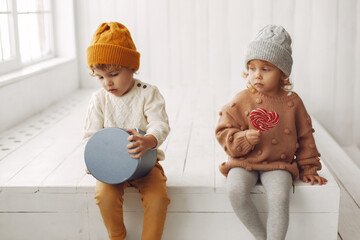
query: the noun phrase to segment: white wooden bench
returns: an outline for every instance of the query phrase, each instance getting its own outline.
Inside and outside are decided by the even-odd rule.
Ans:
[[[58,240],[69,239],[107,239],[107,235],[94,199],[95,179],[91,176],[85,174],[82,149],[80,145],[83,124],[88,101],[92,90],[79,90],[63,101],[0,135],[0,238],[5,240],[44,239]],[[214,138],[214,132],[217,116],[218,106],[223,104],[225,100],[216,100],[216,96],[208,89],[171,89],[163,92],[166,99],[172,130],[170,135],[163,146],[167,158],[162,164],[168,178],[168,192],[171,199],[163,239],[172,240],[212,239],[216,240],[251,239],[251,236],[238,220],[233,212],[225,191],[225,178],[218,172],[218,166],[226,157]],[[320,173],[330,181],[326,186],[314,186],[296,181],[290,209],[290,223],[287,239],[295,240],[300,239],[333,240],[337,239],[340,189],[324,163],[327,159],[323,159],[323,169]],[[125,195],[124,214],[128,232],[128,239],[140,239],[143,211],[139,195],[134,188],[128,188]],[[267,210],[266,197],[262,185],[258,185],[254,188],[252,196],[261,214],[261,218],[265,221]],[[328,135],[314,118],[315,137],[317,141],[326,141]],[[319,148],[320,153],[327,150]]]

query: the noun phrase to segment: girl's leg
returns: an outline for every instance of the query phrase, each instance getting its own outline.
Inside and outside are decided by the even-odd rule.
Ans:
[[[260,178],[263,185],[267,193],[268,203],[269,213],[268,211],[267,228],[267,240],[284,240],[286,236],[287,231],[289,222],[289,203],[290,195],[292,184],[292,178],[291,174],[287,171],[281,170],[276,170],[272,171],[264,171],[260,172]]]
[[[161,240],[163,232],[166,217],[167,213],[167,208],[170,202],[170,200],[167,194],[166,183],[167,179],[161,166],[158,162],[149,174],[142,178],[131,181],[131,184],[139,190],[144,208],[144,220],[143,225],[142,240]]]
[[[105,226],[107,229],[110,240],[121,240],[125,239],[126,235],[126,230],[123,221],[123,199],[124,189],[127,184],[127,182],[120,184],[115,185],[103,183],[97,180],[96,187],[95,195],[96,203],[100,210]]]
[[[242,168],[238,168],[233,168],[229,171],[227,179],[227,193],[234,211],[238,217],[247,228],[253,235],[257,240],[266,240],[266,231],[261,221],[257,210],[254,204],[250,198],[250,192],[258,181],[258,171],[248,171]]]

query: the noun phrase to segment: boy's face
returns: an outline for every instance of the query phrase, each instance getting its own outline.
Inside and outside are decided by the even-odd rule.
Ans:
[[[133,74],[133,70],[123,67],[121,69],[117,70],[105,71],[98,69],[94,69],[94,75],[98,78],[104,89],[114,95],[119,97],[125,94],[126,93],[133,87],[134,83]]]
[[[276,96],[281,94],[285,90],[282,90],[280,83],[282,79],[283,75],[282,71],[272,64],[266,61],[258,60],[251,60],[248,64],[248,69],[249,75],[248,77],[252,86],[259,92],[272,96]]]

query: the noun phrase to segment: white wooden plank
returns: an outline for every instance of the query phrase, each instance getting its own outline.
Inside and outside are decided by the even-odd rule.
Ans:
[[[351,145],[349,146],[344,146],[343,149],[348,155],[355,164],[360,168],[360,148],[359,148],[355,145]]]
[[[360,123],[360,69],[356,68],[355,82],[354,87],[354,108],[355,112],[354,117],[354,133],[359,133],[360,131],[360,125],[356,123]],[[356,46],[359,46],[360,46],[360,14],[356,14],[356,30],[355,30],[357,34],[356,37]],[[355,55],[356,66],[360,66],[360,48],[358,47],[356,49],[356,57]],[[355,134],[354,138],[354,142],[353,144],[360,148],[360,134]],[[358,2],[357,7],[357,13],[359,13],[360,11],[360,5]]]
[[[66,194],[48,193],[38,192],[34,193],[18,192],[0,192],[0,215],[4,212],[12,213],[27,212],[39,212],[37,213],[46,212],[82,212],[87,210],[87,202],[88,200],[86,194]]]
[[[88,92],[86,91],[78,91],[78,92],[69,96],[64,100],[54,105],[40,113],[28,119],[14,127],[9,129],[5,131],[0,134],[0,161],[8,155],[10,154],[39,134],[43,132],[54,124],[70,114],[70,112],[74,110],[80,103],[79,107],[86,100],[82,96]]]
[[[185,93],[183,99],[180,109],[175,122],[173,123],[172,127],[188,127],[188,128],[192,125],[193,121],[193,113],[195,110],[195,103],[197,102],[198,96],[200,90],[197,88],[187,88]]]
[[[168,210],[170,212],[182,212],[225,213],[232,213],[233,211],[227,195],[223,192],[206,191],[202,186],[197,189],[200,191],[194,191],[195,187],[190,186],[189,189],[184,185],[185,190],[181,191],[180,190],[176,191],[176,187],[168,186],[168,193],[171,200]],[[290,207],[290,213],[339,213],[339,189],[335,189],[330,187],[320,186],[322,187],[312,186],[309,185],[305,188],[295,187],[295,194],[291,194]],[[126,188],[124,199],[124,211],[128,211],[132,212],[137,211],[143,211],[143,208],[141,204],[141,196],[135,188]],[[259,186],[258,189],[262,188],[262,193],[255,189],[251,195],[251,197],[259,212],[264,213],[268,212],[267,197],[262,186]],[[94,197],[94,191],[89,192],[88,199],[89,204],[88,209],[90,211],[98,211]]]
[[[167,177],[168,192],[184,191],[183,184],[182,180],[186,157],[188,149],[188,144],[190,137],[190,128],[174,128],[172,131],[171,138],[165,153],[166,157],[165,161],[159,163],[163,166],[165,174]]]
[[[317,130],[314,135],[317,145],[319,151],[322,155],[322,159],[324,159],[325,163],[328,167],[336,176],[340,183],[340,184],[344,185],[349,193],[359,206],[360,200],[360,183],[356,180],[360,178],[360,170],[357,166],[347,155],[343,150],[336,142],[317,121],[316,119],[312,118],[313,127]]]
[[[39,187],[41,192],[58,192],[56,193],[65,192],[76,192],[77,188],[77,184],[82,180],[86,173],[85,172],[86,165],[85,164],[83,155],[84,151],[82,146],[78,146],[74,152],[64,159],[64,161],[47,177],[41,183]]]
[[[219,167],[220,166],[222,162],[226,162],[228,159],[228,157],[224,150],[221,147],[217,141],[215,143],[215,158],[214,162],[215,180],[215,184],[216,192],[219,193],[225,193],[226,191],[225,187],[226,185],[226,177],[220,172]]]
[[[251,33],[253,28],[252,26],[253,22],[252,20],[253,12],[253,1],[248,1],[228,0],[228,21],[227,23],[230,30],[230,34],[229,41],[231,52],[230,57],[231,85],[231,89],[241,89],[245,88],[246,84],[246,80],[242,76],[245,69],[244,62],[244,57],[245,49],[253,37]]]
[[[82,125],[81,121],[74,121],[62,125],[61,122],[65,117],[74,114],[80,119],[83,118],[81,114],[85,111],[86,107],[84,106],[88,99],[89,91],[79,91],[71,95],[66,99],[60,102],[49,109],[38,115],[37,115],[16,127],[14,130],[9,130],[3,134],[9,134],[9,136],[21,141],[20,146],[14,149],[12,153],[0,162],[0,186],[3,186],[19,172],[29,165],[29,163],[39,156],[42,153],[52,146],[56,149],[60,146],[54,147],[57,140],[57,136],[61,136],[63,129],[68,129],[68,133],[72,136],[70,138],[75,140],[74,138],[76,131],[73,134],[71,126],[77,130],[82,130]],[[20,136],[15,135],[20,133]]]
[[[214,107],[215,98],[214,96],[214,92],[211,88],[207,87],[202,87],[197,100],[195,110],[191,113],[194,116],[193,127],[208,127],[214,129],[215,129],[216,113]]]
[[[89,75],[89,70],[87,69],[87,65],[85,55],[86,49],[90,44],[90,42],[93,32],[91,32],[96,30],[94,29],[90,29],[87,18],[88,16],[88,1],[84,0],[79,0],[74,2],[74,8],[76,13],[75,16],[76,32],[77,52],[77,56],[79,56],[78,60],[80,84],[81,87],[87,86],[88,87],[92,85],[93,87],[97,86],[96,81],[90,81],[91,77]]]
[[[91,175],[86,174],[80,181],[77,186],[77,192],[95,193],[96,179]]]
[[[136,76],[136,77],[145,82],[153,83],[150,77],[151,68],[150,61],[150,57],[151,49],[150,49],[149,30],[150,28],[148,16],[149,17],[148,5],[150,5],[149,1],[143,0],[137,0],[136,3],[136,8],[135,12],[131,13],[136,17],[136,30],[135,28],[136,40],[135,44],[138,51],[141,55],[140,60],[140,67]],[[159,84],[154,84],[157,85]]]
[[[182,27],[181,29],[181,11],[179,11],[181,6],[181,1],[174,0],[170,0],[168,3],[168,19],[169,23],[168,36],[169,44],[168,42],[169,50],[169,60],[168,64],[169,72],[169,82],[170,86],[176,89],[177,88],[184,85],[183,81],[184,81],[182,74],[184,68],[182,58],[182,48],[181,39],[178,34],[181,34]]]
[[[291,77],[291,80],[294,86],[294,90],[308,103],[311,98],[311,93],[307,87],[311,85],[312,73],[309,69],[309,60],[313,54],[310,50],[309,43],[309,39],[311,38],[311,34],[317,33],[311,29],[313,28],[312,22],[314,17],[311,13],[312,1],[310,0],[305,0],[303,1],[296,1],[296,5],[294,13],[294,35],[291,36],[293,41],[292,45],[293,53],[292,55],[294,60]]]
[[[18,191],[18,188],[10,188],[13,187],[28,187],[27,190],[32,191],[36,191],[41,182],[63,161],[65,157],[71,154],[77,147],[81,139],[82,129],[78,127],[82,125],[83,119],[76,115],[70,115],[57,124],[52,133],[55,138],[52,145],[43,152],[38,155],[24,168],[6,184],[8,190],[12,189]]]
[[[150,30],[147,31],[149,44],[148,46],[150,51],[149,54],[149,66],[151,70],[150,73],[150,82],[158,85],[162,84],[166,85],[168,83],[169,77],[167,64],[169,60],[168,49],[168,21],[167,0],[152,0],[151,4],[147,4],[147,8],[148,26]],[[156,11],[153,10],[156,9]]]
[[[137,37],[136,18],[136,14],[133,14],[136,12],[137,8],[137,2],[135,1],[121,1],[113,0],[107,4],[103,4],[100,0],[99,2],[101,5],[105,7],[104,17],[106,18],[106,22],[115,21],[115,22],[119,22],[126,26],[129,30],[134,41],[136,46],[138,35]],[[94,9],[94,12],[96,12],[96,9]]]
[[[167,146],[171,138],[172,133],[172,127],[174,122],[175,122],[178,115],[180,111],[180,108],[182,105],[183,96],[184,92],[182,88],[173,88],[166,91],[164,91],[164,97],[166,105],[166,111],[168,115],[170,128],[171,128],[169,135],[161,147],[165,152],[167,148]]]
[[[181,210],[172,206],[180,204],[181,206],[193,207],[189,201],[189,196],[181,195],[177,195],[171,198],[173,202],[169,206],[163,239],[178,239],[193,239],[187,237],[191,236],[197,239],[234,239],[232,238],[242,236],[247,239],[247,231],[237,218],[234,213],[230,211],[210,212],[204,207],[209,200],[217,203],[216,207],[225,205],[231,209],[230,203],[222,198],[210,197],[206,194],[190,194],[190,199],[197,200],[200,196],[200,200],[195,204],[198,208],[193,212],[188,210]],[[336,239],[337,235],[337,214],[320,212],[318,213],[299,213],[295,211],[290,213],[290,222],[288,234],[288,239]],[[128,203],[132,204],[124,207],[124,217],[130,237],[140,236],[134,234],[139,233],[139,222],[141,225],[143,212],[141,207],[137,211],[132,208],[133,203],[140,206],[139,196],[131,195],[125,195],[124,205]],[[101,217],[93,199],[90,199],[92,203],[88,203],[92,224],[90,228],[100,229],[97,231],[102,231],[101,222]],[[266,213],[260,212],[261,219],[266,223]],[[265,203],[266,199],[261,199]],[[225,225],[229,227],[219,227]],[[212,230],[211,234],[207,235]]]
[[[354,101],[355,99],[354,92],[354,80],[356,76],[356,52],[353,50],[357,48],[356,43],[356,15],[360,14],[356,10],[359,3],[355,0],[348,1],[339,1],[337,7],[338,18],[337,25],[337,36],[336,67],[337,69],[334,83],[333,85],[335,90],[335,97],[332,91],[327,94],[327,96],[331,96],[336,100],[331,108],[331,113],[337,113],[333,114],[334,120],[334,125],[325,124],[325,126],[335,137],[342,145],[348,145],[352,143],[356,135],[358,136],[360,132],[354,132],[352,128],[358,124],[353,122],[356,111],[353,110],[355,105]],[[318,118],[321,122],[325,122],[325,118]],[[329,92],[331,89],[327,89]]]
[[[311,1],[312,10],[310,38],[305,38],[301,41],[312,42],[309,46],[309,58],[300,62],[296,63],[311,73],[310,81],[306,88],[309,93],[308,98],[303,98],[303,100],[310,113],[313,113],[319,122],[331,132],[334,127],[334,110],[335,102],[340,101],[333,96],[337,88],[336,86],[339,81],[335,74],[336,74],[336,60],[337,58],[335,50],[329,51],[329,49],[336,49],[336,27],[325,27],[328,26],[337,26],[337,19],[333,17],[337,14],[337,0],[325,1],[327,0]],[[324,87],[324,82],[317,80],[319,79],[326,79],[326,90]],[[326,67],[318,67],[320,63],[326,63]],[[319,12],[322,12],[322,17],[319,17]],[[327,10],[323,11],[326,4]]]
[[[48,213],[18,214],[4,213],[4,218],[0,218],[1,223],[9,231],[2,231],[0,234],[1,238],[12,240],[22,240],[24,237],[34,239],[70,239],[87,239],[88,230],[90,233],[90,239],[103,239],[107,237],[107,233],[102,223],[100,213],[94,213],[88,216],[90,217],[89,229],[82,225],[82,217],[77,214],[71,213]],[[169,212],[167,216],[164,232],[163,239],[175,240],[180,239],[198,239],[202,240],[209,239],[233,239],[237,238],[250,239],[252,238],[250,234],[233,213],[176,213]],[[333,214],[299,214],[295,213],[290,215],[290,223],[287,238],[296,240],[305,239],[309,239],[330,240],[337,239],[336,226],[332,225]],[[131,240],[140,239],[142,226],[142,212],[124,212],[124,218],[128,233],[127,239]],[[27,223],[35,221],[40,224],[35,227]],[[262,221],[265,222],[266,215],[260,214]],[[68,229],[65,231],[59,231],[59,229]],[[11,224],[15,222],[19,224]]]
[[[180,12],[179,16],[181,23],[180,28],[175,30],[180,31],[176,33],[179,39],[181,48],[181,67],[182,65],[181,74],[181,81],[184,85],[188,86],[194,84],[194,77],[197,76],[197,52],[196,43],[197,29],[195,24],[196,20],[196,3],[191,0],[184,0],[178,1],[180,4],[179,9],[176,10]],[[197,81],[197,84],[201,84],[201,82]]]
[[[341,189],[340,211],[339,218],[339,233],[342,239],[346,240],[347,239],[360,239],[360,228],[359,230],[360,222],[360,212],[359,205],[356,204],[352,198],[348,193],[342,186]]]
[[[272,23],[274,24],[283,26],[290,34],[292,37],[294,32],[293,30],[294,28],[294,20],[295,4],[295,0],[273,0],[272,2],[271,0],[272,6],[272,12],[271,10],[272,17],[271,15]]]
[[[83,226],[83,221],[82,216],[78,213],[61,213],[57,212],[55,213],[1,213],[0,218],[0,224],[4,230],[0,231],[0,238],[8,240],[18,240],[29,239],[46,240],[51,239],[56,240],[73,239],[85,239],[87,232]]]
[[[184,172],[182,180],[182,184],[186,187],[196,187],[198,191],[214,191],[214,167],[213,169],[214,161],[214,145],[213,128],[193,128],[189,142],[189,147],[186,159]]]
[[[229,30],[227,27],[227,19],[223,16],[227,16],[227,1],[219,1],[213,0],[208,2],[209,13],[208,15],[209,19],[208,24],[208,47],[209,51],[208,56],[208,70],[209,82],[210,86],[214,86],[219,87],[224,86],[230,78],[230,68],[229,64],[230,56],[230,49],[226,46],[229,46]]]
[[[209,13],[208,8],[209,8],[208,4],[208,0],[197,0],[195,3],[195,13],[194,11],[195,19],[193,24],[195,28],[195,38],[193,39],[195,43],[196,61],[196,67],[194,76],[190,77],[189,80],[193,80],[193,77],[195,76],[197,82],[203,86],[205,84],[209,84],[209,48],[208,44],[209,36],[208,29]],[[191,87],[192,85],[192,81],[189,81]],[[182,15],[187,16],[187,13]]]
[[[20,171],[24,168],[37,156],[47,148],[51,145],[52,142],[50,138],[48,142],[41,141],[44,139],[37,138],[24,146],[16,152],[9,156],[7,158],[0,162],[0,185],[2,190],[8,181],[12,178]]]
[[[273,10],[272,7],[272,1],[266,1],[256,0],[254,1],[253,2],[253,15],[252,19],[253,25],[252,23],[253,29],[252,34],[253,38],[259,31],[261,29],[267,25],[272,23],[273,22],[272,15]]]

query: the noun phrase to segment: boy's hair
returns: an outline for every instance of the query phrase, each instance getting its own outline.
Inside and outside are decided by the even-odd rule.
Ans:
[[[132,73],[136,73],[134,69],[128,68],[123,66],[110,64],[93,64],[90,68],[91,72],[89,73],[93,78],[95,75],[95,70],[97,69],[103,71],[109,72],[116,71],[121,71],[119,70],[126,68],[126,69],[130,69],[134,72]]]

